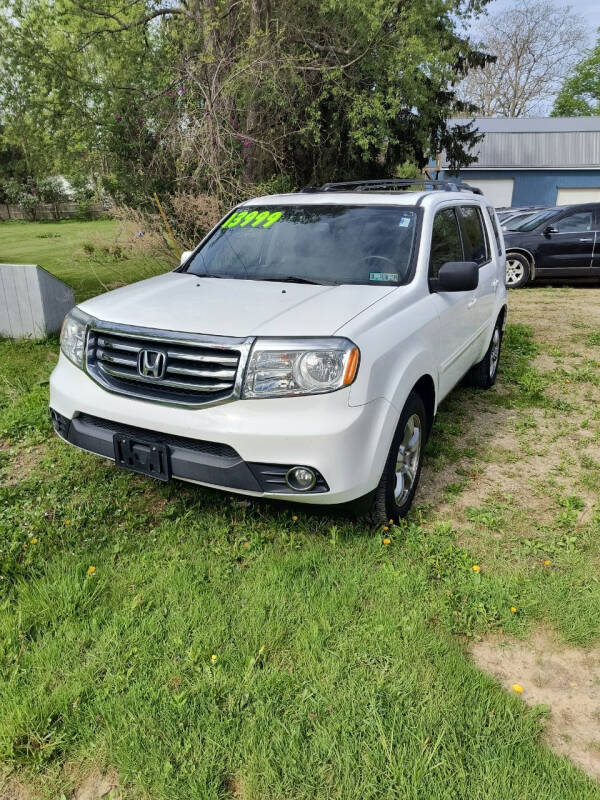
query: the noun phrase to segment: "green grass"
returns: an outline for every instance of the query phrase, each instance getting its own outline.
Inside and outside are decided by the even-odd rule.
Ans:
[[[564,640],[586,645],[598,640],[600,519],[597,508],[582,527],[576,521],[583,504],[576,487],[566,496],[551,486],[552,520],[531,539],[521,536],[518,510],[510,498],[488,499],[468,508],[463,528],[417,510],[408,522],[387,532],[392,544],[383,545],[384,532],[335,516],[239,499],[179,483],[160,485],[115,469],[102,460],[68,447],[53,436],[46,414],[48,376],[58,351],[53,338],[38,343],[0,341],[0,642],[0,762],[42,798],[71,797],[74,769],[117,768],[123,798],[283,800],[376,800],[507,800],[600,798],[600,787],[544,746],[540,736],[547,711],[526,705],[472,665],[465,645],[474,637],[500,631],[524,637],[540,622],[553,626]],[[429,449],[429,469],[440,470],[465,458],[481,468],[484,451],[463,441],[475,408],[509,410],[518,435],[538,435],[533,413],[564,414],[546,394],[546,379],[531,363],[539,348],[527,326],[511,325],[505,343],[501,394],[458,389],[442,407]],[[84,293],[86,259],[61,252]],[[447,483],[446,497],[458,500],[470,479]],[[83,242],[103,223],[72,224]],[[597,462],[581,454],[581,473],[592,474]],[[32,237],[29,253],[21,242],[20,259],[29,261],[39,242]],[[468,528],[479,549],[467,546],[462,536]]]
[[[70,221],[29,223],[20,221],[0,222],[0,263],[36,263],[75,288],[77,302],[101,292],[108,286],[119,283],[129,283],[169,269],[169,265],[159,262],[148,254],[133,251],[131,246],[135,230],[110,219],[101,219],[91,222]]]

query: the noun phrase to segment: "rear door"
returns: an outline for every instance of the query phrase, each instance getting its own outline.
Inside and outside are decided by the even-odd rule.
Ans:
[[[594,206],[573,209],[562,216],[551,221],[542,231],[536,257],[536,264],[540,269],[551,270],[558,276],[581,276],[590,275],[594,250],[595,234]]]
[[[473,364],[471,339],[474,328],[472,310],[476,300],[476,291],[471,292],[434,292],[432,296],[440,322],[439,351],[440,356],[439,381],[440,399],[446,395],[458,382]],[[440,267],[445,263],[451,261],[465,261],[462,239],[456,207],[448,206],[437,211],[433,221],[429,271],[430,277],[437,277]]]
[[[494,312],[496,287],[498,286],[496,257],[491,245],[489,232],[483,216],[483,209],[478,205],[465,205],[460,206],[461,225],[466,261],[475,261],[479,267],[479,283],[476,293],[475,302],[472,308],[473,335],[475,336],[477,353],[481,351],[483,343],[488,344],[487,339],[491,332],[489,325]]]

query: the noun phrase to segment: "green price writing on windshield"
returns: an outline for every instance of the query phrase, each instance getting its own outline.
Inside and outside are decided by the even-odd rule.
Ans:
[[[263,229],[269,228],[282,217],[282,211],[271,212],[266,210],[246,210],[235,213],[220,226],[225,229],[237,227],[243,228],[246,227],[254,228],[259,227]]]

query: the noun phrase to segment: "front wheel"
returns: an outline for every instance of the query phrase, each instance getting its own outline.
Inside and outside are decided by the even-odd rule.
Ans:
[[[371,508],[369,516],[374,523],[383,524],[389,521],[396,522],[407,514],[410,508],[417,488],[421,470],[423,450],[426,439],[428,422],[424,405],[420,396],[415,392],[411,392],[404,406],[388,455],[382,476],[373,496]]]
[[[528,260],[522,255],[518,253],[506,253],[506,278],[505,282],[507,287],[512,288],[519,288],[523,286],[529,281],[530,275],[530,266]]]

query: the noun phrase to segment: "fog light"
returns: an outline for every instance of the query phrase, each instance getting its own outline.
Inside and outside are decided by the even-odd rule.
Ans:
[[[316,482],[316,475],[311,469],[306,467],[297,466],[290,469],[286,475],[286,483],[293,491],[303,492],[311,490],[314,486]]]

